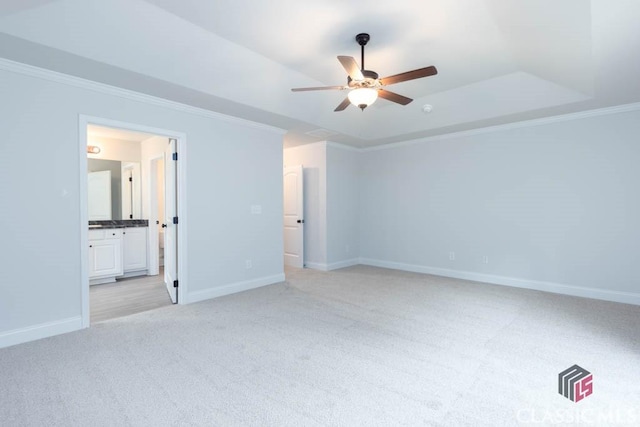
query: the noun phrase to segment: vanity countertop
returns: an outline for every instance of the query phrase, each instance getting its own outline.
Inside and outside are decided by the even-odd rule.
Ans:
[[[127,220],[101,220],[89,221],[89,229],[117,228],[145,227],[148,227],[148,220],[138,219],[129,219]]]

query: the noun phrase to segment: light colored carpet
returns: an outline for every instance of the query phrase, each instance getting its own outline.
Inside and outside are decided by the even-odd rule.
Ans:
[[[287,271],[287,282],[187,306],[172,306],[100,323],[89,329],[0,350],[0,424],[10,426],[59,426],[296,425],[429,425],[461,426],[570,423],[598,425],[633,424],[640,423],[640,307],[361,266],[326,273],[310,270]],[[594,373],[594,394],[575,404],[557,393],[557,374],[575,363]]]

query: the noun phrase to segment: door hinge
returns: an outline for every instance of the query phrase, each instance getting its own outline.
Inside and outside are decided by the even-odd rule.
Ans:
[[[178,217],[176,216],[177,217],[173,217],[173,224],[178,224]]]
[[[133,181],[132,177],[129,177],[128,181],[129,179],[129,182],[131,182]]]
[[[174,280],[173,282],[173,286],[174,288],[178,288],[179,284],[178,280]]]
[[[178,159],[178,153],[176,152],[174,152],[172,156],[172,159],[175,161],[179,160]]]
[[[133,219],[133,215],[131,213],[129,216],[129,219]]]

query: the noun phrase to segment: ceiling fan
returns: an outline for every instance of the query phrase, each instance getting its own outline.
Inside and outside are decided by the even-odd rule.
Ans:
[[[408,105],[412,99],[387,90],[382,87],[410,80],[436,75],[437,71],[435,67],[431,66],[402,73],[383,78],[379,78],[376,72],[364,69],[364,47],[370,39],[370,35],[366,33],[359,33],[355,38],[361,48],[361,69],[355,59],[349,56],[337,56],[339,61],[348,73],[347,85],[341,86],[308,87],[290,89],[294,92],[322,90],[349,90],[348,96],[334,111],[342,111],[351,103],[363,110],[374,102],[378,96],[401,105]]]

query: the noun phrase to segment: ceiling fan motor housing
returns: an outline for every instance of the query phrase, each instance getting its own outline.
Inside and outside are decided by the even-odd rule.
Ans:
[[[370,87],[374,88],[379,86],[379,82],[378,79],[379,75],[375,72],[370,70],[361,70],[362,73],[365,79],[361,81],[354,80],[348,75],[348,86],[352,88],[365,87]]]

